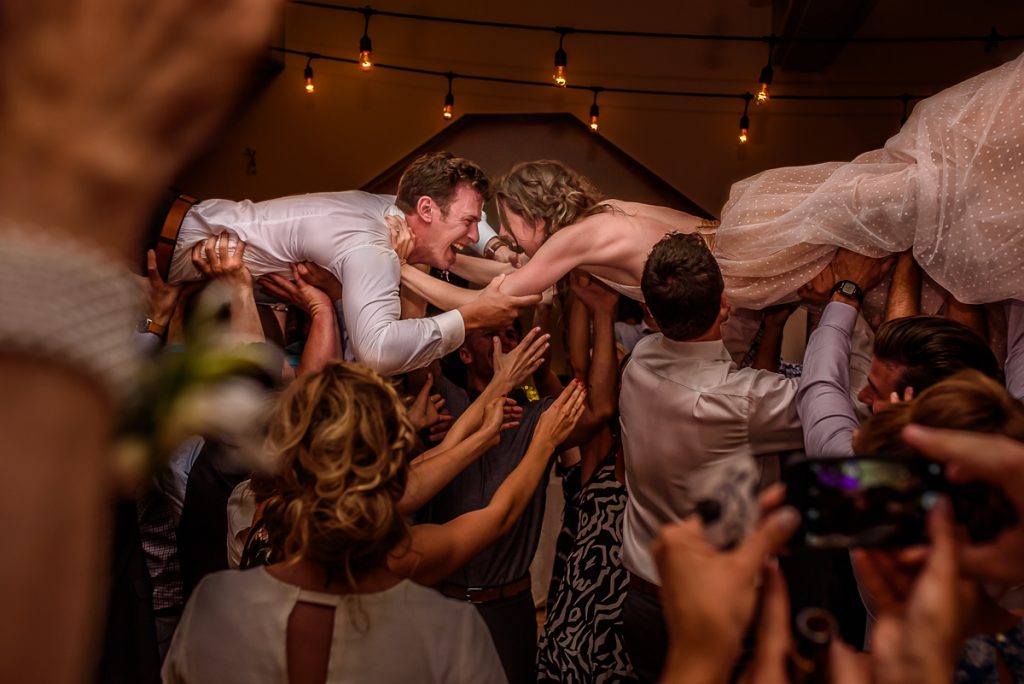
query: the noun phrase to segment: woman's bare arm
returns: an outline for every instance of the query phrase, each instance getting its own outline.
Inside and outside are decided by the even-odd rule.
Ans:
[[[517,269],[510,264],[463,254],[458,254],[455,261],[450,270],[457,275],[474,284],[481,285],[486,285],[497,276],[503,274],[511,274]]]

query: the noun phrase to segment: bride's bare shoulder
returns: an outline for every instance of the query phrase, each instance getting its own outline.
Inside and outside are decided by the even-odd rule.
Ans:
[[[700,222],[700,218],[685,212],[668,207],[637,202],[630,202],[619,200],[606,200],[605,203],[617,211],[606,214],[624,216],[640,219],[642,224],[662,224],[670,226],[676,230],[688,230],[695,224]]]

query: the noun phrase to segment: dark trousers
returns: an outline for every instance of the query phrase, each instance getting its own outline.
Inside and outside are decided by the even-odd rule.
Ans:
[[[641,681],[653,683],[658,681],[662,672],[668,646],[668,637],[660,600],[651,594],[638,591],[634,588],[627,588],[622,607],[622,626],[625,646],[635,673]]]
[[[486,623],[506,674],[509,684],[536,684],[536,645],[537,632],[536,611],[533,600],[531,590],[527,589],[514,596],[483,604],[476,604],[478,611]]]

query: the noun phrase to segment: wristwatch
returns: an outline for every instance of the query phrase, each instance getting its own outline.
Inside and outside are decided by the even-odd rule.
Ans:
[[[488,241],[483,250],[483,257],[489,259],[493,258],[497,249],[502,246],[508,247],[514,253],[522,253],[521,248],[506,236],[500,235],[496,235]]]
[[[832,289],[832,294],[838,293],[847,298],[855,300],[863,304],[864,293],[860,286],[855,282],[848,280],[843,280],[836,283]]]
[[[138,332],[143,333],[151,333],[156,335],[162,339],[166,337],[168,326],[157,323],[148,317],[139,322],[138,328]]]

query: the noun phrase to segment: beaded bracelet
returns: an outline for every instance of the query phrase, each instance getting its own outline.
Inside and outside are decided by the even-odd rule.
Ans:
[[[71,238],[60,238],[38,231],[31,233],[22,228],[0,230],[0,351],[44,358],[69,367],[96,380],[114,400],[120,402],[127,397],[137,376],[139,357],[132,336],[141,308],[141,292],[125,267],[100,250]]]

